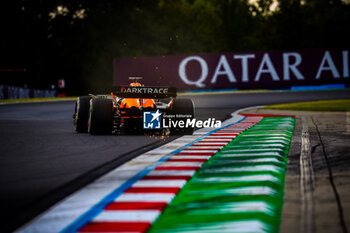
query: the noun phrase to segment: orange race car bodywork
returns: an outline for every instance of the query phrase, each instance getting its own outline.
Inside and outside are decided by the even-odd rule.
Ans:
[[[146,99],[130,98],[126,98],[121,101],[120,106],[122,108],[129,108],[134,107],[138,108],[142,107],[143,108],[155,108],[155,101],[152,99]]]
[[[139,108],[156,108],[155,101],[152,99],[148,99],[142,98],[144,99],[136,98],[124,98],[126,99],[122,99],[120,105],[121,108],[130,108],[134,107]],[[135,80],[128,86],[133,87],[140,87],[143,85],[136,80]]]
[[[81,96],[77,98],[75,109],[73,117],[76,132],[88,132],[91,134],[107,134],[112,133],[119,134],[132,133],[130,134],[141,133],[157,132],[162,133],[176,133],[192,134],[194,127],[182,128],[177,126],[161,128],[160,116],[175,116],[180,120],[192,119],[194,116],[194,108],[192,100],[188,99],[175,99],[177,95],[176,88],[172,87],[160,86],[156,87],[152,86],[145,86],[139,83],[140,78],[137,77],[129,78],[132,82],[127,86],[116,86],[110,94],[112,98],[110,98],[106,95],[97,95]],[[151,128],[147,125],[153,125],[146,122],[151,114],[162,114],[158,116],[159,124],[153,124],[158,126]]]

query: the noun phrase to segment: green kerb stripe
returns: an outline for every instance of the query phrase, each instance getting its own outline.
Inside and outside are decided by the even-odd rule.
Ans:
[[[295,122],[294,118],[288,117],[268,117],[263,119],[258,123],[238,136],[212,157],[202,167],[182,189],[152,226],[148,232],[156,233],[189,232],[213,233],[236,232],[278,232],[279,228],[283,201],[284,180],[288,153]]]

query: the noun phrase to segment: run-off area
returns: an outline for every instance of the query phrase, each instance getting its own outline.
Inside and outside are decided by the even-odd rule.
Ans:
[[[248,117],[241,122],[224,128],[194,142],[191,146],[179,151],[160,164],[109,203],[105,203],[104,209],[90,219],[86,219],[70,226],[64,232],[176,232],[278,232],[283,200],[284,177],[288,152],[294,126],[294,119],[289,117]]]

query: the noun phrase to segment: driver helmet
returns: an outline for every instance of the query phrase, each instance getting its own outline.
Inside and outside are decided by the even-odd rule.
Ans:
[[[131,84],[130,82],[130,86],[134,87],[137,86],[142,86],[140,83],[136,82],[132,82]]]

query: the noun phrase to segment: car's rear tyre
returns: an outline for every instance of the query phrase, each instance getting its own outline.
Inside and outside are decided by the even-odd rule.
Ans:
[[[74,121],[74,125],[76,132],[82,133],[86,133],[88,130],[88,121],[89,117],[90,99],[92,99],[88,96],[80,96],[79,98],[78,96],[75,106]]]
[[[186,123],[186,122],[189,118],[191,121],[194,117],[194,105],[192,100],[190,99],[175,99],[174,104],[173,103],[171,114],[176,116],[181,115],[190,115],[190,117],[177,117],[174,119],[178,120],[182,120]],[[192,135],[194,130],[194,127],[190,127],[184,128],[178,128],[180,127],[172,128],[170,129],[170,133],[174,135],[184,134],[185,135]]]
[[[90,100],[90,110],[88,126],[88,132],[93,135],[104,134],[111,134],[113,129],[113,104],[112,100],[108,99],[98,98],[94,98]]]

